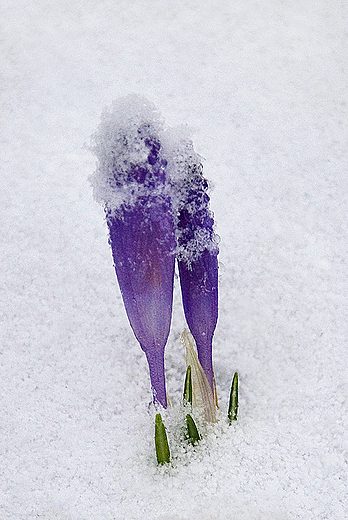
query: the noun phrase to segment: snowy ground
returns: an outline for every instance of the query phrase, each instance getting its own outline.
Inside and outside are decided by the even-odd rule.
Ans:
[[[1,295],[0,518],[6,520],[35,519],[60,520],[345,520],[348,516],[348,399],[347,309],[348,279],[347,95],[348,6],[341,0],[242,0],[139,0],[57,0],[1,0],[1,228]],[[205,174],[214,184],[212,204],[220,237],[220,312],[214,347],[214,364],[222,418],[194,452],[179,453],[169,469],[156,467],[153,445],[153,416],[147,412],[150,394],[147,364],[127,322],[113,268],[102,208],[93,201],[87,177],[95,170],[95,159],[85,146],[100,121],[101,110],[117,97],[131,92],[142,94],[158,106],[168,125],[186,123],[192,126],[196,150],[205,158]],[[178,337],[185,326],[176,282],[174,317],[166,354],[168,392],[175,405],[180,400],[184,375],[184,353]],[[233,370],[240,374],[240,417],[237,425],[227,429],[224,417]]]

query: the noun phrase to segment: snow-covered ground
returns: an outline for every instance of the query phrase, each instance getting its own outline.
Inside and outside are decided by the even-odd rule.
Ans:
[[[1,164],[1,293],[0,518],[6,520],[294,520],[343,520],[348,518],[348,326],[348,189],[347,182],[348,108],[348,5],[341,0],[242,0],[80,0],[73,2],[66,0],[1,0]],[[158,105],[168,125],[188,124],[192,129],[196,151],[204,157],[204,175],[213,182],[212,205],[220,238],[220,310],[214,345],[214,362],[221,419],[196,448],[184,453],[176,446],[171,468],[156,466],[153,443],[153,411],[147,407],[151,397],[146,360],[129,327],[114,272],[102,207],[94,202],[87,178],[95,169],[95,159],[86,146],[99,123],[102,109],[120,95],[139,93]],[[176,279],[173,324],[166,351],[167,385],[174,408],[165,414],[169,437],[181,396],[185,368],[183,347],[178,337],[185,326],[178,284]],[[238,423],[228,428],[225,417],[232,374],[237,369],[240,377],[240,414]]]

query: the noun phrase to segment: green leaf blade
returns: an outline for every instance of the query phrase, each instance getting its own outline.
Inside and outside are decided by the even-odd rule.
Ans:
[[[191,415],[187,413],[186,417],[187,429],[187,437],[190,442],[194,445],[200,440],[200,436],[197,429],[196,425]]]
[[[160,414],[156,414],[155,423],[155,441],[156,455],[158,464],[164,464],[170,462],[170,453],[169,446],[167,438],[165,426],[164,425]]]
[[[232,382],[230,396],[228,412],[228,416],[229,424],[233,423],[231,422],[237,420],[238,410],[238,374],[239,373],[235,372]]]
[[[188,365],[186,373],[185,381],[184,386],[184,391],[183,395],[184,403],[188,403],[192,405],[192,380],[191,369],[191,365]]]

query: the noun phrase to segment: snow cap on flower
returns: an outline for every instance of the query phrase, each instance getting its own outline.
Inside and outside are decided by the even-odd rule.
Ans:
[[[167,407],[164,370],[164,350],[169,332],[171,319],[175,254],[175,233],[170,198],[167,193],[166,176],[166,165],[159,134],[163,126],[154,106],[142,98],[134,95],[117,100],[109,111],[105,111],[98,131],[94,137],[94,152],[98,159],[98,168],[91,179],[95,198],[104,205],[110,236],[110,242],[117,276],[125,307],[130,323],[135,335],[147,357],[155,401]]]
[[[103,110],[102,119],[97,132],[93,136],[93,144],[92,149],[98,160],[98,166],[96,171],[90,178],[93,189],[94,198],[109,209],[114,215],[121,207],[132,207],[141,196],[148,196],[149,189],[163,192],[165,171],[164,171],[165,161],[163,157],[159,160],[161,146],[159,134],[163,129],[163,124],[160,115],[155,106],[144,98],[133,94],[115,100],[110,109]]]
[[[216,255],[218,254],[218,237],[215,232],[213,215],[209,208],[210,198],[208,194],[209,185],[203,174],[202,158],[195,152],[192,141],[189,135],[189,129],[184,126],[164,131],[163,144],[164,151],[168,165],[168,174],[170,178],[173,212],[175,217],[177,246],[176,253],[178,260],[185,261],[188,266],[206,250]]]

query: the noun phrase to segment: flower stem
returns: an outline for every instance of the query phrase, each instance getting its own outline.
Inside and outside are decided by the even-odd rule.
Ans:
[[[149,366],[150,376],[153,393],[155,403],[157,402],[161,404],[164,408],[167,408],[167,401],[165,385],[164,368],[164,349],[159,350],[148,350],[145,352]]]

